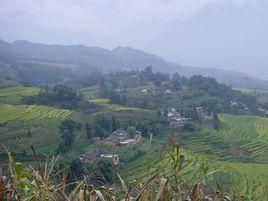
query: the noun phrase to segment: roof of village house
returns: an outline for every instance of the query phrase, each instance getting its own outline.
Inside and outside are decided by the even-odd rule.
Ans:
[[[85,159],[88,160],[93,160],[99,157],[103,154],[105,154],[105,152],[99,149],[93,149],[90,151],[80,155],[80,157]]]
[[[128,135],[128,133],[124,131],[124,130],[120,128],[120,129],[117,130],[110,134],[110,136],[118,136],[119,137]]]
[[[118,141],[126,139],[128,135],[129,134],[122,129],[119,129],[115,131],[108,136],[110,137],[107,137],[104,141],[118,142]]]
[[[173,112],[169,111],[167,115],[168,118],[181,118],[182,117],[180,113],[176,112],[177,111]]]
[[[137,142],[136,141],[136,139],[128,139],[120,141],[120,144],[124,145],[125,144],[129,144]]]

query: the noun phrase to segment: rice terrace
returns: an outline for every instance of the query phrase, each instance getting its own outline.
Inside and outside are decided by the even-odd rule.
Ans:
[[[23,87],[17,86],[19,87],[13,87],[0,89],[0,102],[4,102],[5,103],[0,103],[0,112],[1,116],[0,119],[0,123],[4,123],[8,121],[15,120],[32,120],[46,118],[59,118],[63,119],[69,116],[69,115],[73,112],[69,110],[59,109],[47,106],[31,105],[22,105],[18,103],[22,97],[36,94],[39,90],[35,88],[31,88]],[[7,104],[10,102],[14,102],[14,104]]]
[[[126,1],[68,0],[22,0],[18,1],[0,0],[0,201],[268,201],[268,59],[267,55],[268,39],[268,1],[262,0],[186,0],[130,0]]]

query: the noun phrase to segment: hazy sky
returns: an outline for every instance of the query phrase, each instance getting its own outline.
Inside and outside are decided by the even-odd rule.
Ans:
[[[221,68],[249,73],[268,80],[268,0],[0,0],[0,38],[9,41],[21,39],[48,44],[84,44],[90,46],[98,46],[111,49],[118,46],[129,46],[156,54],[168,60],[187,65]]]

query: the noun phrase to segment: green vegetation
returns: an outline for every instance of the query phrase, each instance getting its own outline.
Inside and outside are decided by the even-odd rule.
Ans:
[[[255,116],[238,116],[226,114],[219,114],[219,118],[222,125],[220,130],[213,130],[203,127],[193,132],[187,132],[179,133],[176,139],[171,142],[176,143],[180,143],[184,150],[184,155],[187,156],[189,164],[193,165],[205,163],[209,171],[220,170],[215,176],[213,181],[210,181],[212,186],[216,184],[221,186],[222,190],[229,193],[229,195],[239,195],[244,196],[246,200],[268,200],[268,182],[268,129],[266,129],[268,125],[268,119]],[[121,175],[133,179],[132,175],[143,178],[146,173],[142,167],[148,167],[148,156],[145,155],[138,160],[131,162],[127,167],[122,169]],[[156,167],[159,163],[158,159],[162,152],[151,155],[151,165]],[[152,148],[163,150],[157,143],[157,139],[152,143]],[[167,166],[168,162],[165,160],[160,160],[162,166]],[[160,141],[164,139],[160,137]],[[165,154],[162,158],[166,158]]]
[[[0,88],[0,102],[10,104],[18,104],[22,98],[26,96],[30,96],[37,95],[40,90],[39,88],[29,87],[17,86],[14,86],[10,87]]]
[[[195,169],[197,168],[185,165],[187,161],[184,155],[181,154],[178,145],[174,145],[169,158],[169,166],[162,168],[157,166],[155,173],[150,173],[141,179],[126,182],[116,171],[113,166],[110,173],[116,176],[113,178],[117,180],[117,184],[110,186],[105,184],[100,187],[94,187],[94,180],[100,180],[97,175],[91,177],[85,176],[80,180],[76,178],[75,182],[70,183],[66,176],[65,172],[58,168],[58,157],[53,157],[42,165],[39,160],[38,156],[33,146],[32,148],[37,164],[36,168],[31,166],[26,170],[21,163],[16,163],[10,153],[7,153],[8,157],[8,164],[7,173],[8,177],[0,175],[0,199],[23,200],[56,200],[60,201],[67,200],[74,201],[78,200],[82,201],[91,200],[136,200],[189,200],[193,201],[204,200],[209,200],[213,199],[219,201],[232,200],[225,192],[219,192],[215,194],[215,191],[209,192],[206,187],[206,181],[213,176],[216,171],[212,172],[208,172],[204,167]],[[107,172],[110,167],[107,163],[103,162],[98,165]],[[82,171],[77,169],[81,163],[74,162],[71,167],[77,171]],[[191,177],[192,181],[188,184],[187,179],[192,172],[196,175]]]
[[[141,182],[150,175],[161,173],[162,178],[168,178],[174,168],[174,162],[167,150],[176,145],[183,147],[182,154],[188,159],[182,162],[185,166],[180,176],[187,181],[187,185],[193,187],[193,178],[198,175],[216,170],[221,170],[207,181],[208,189],[211,193],[215,191],[215,186],[222,191],[227,193],[238,201],[243,194],[249,200],[263,200],[267,199],[268,145],[268,119],[257,115],[266,115],[260,108],[265,109],[265,104],[259,102],[258,97],[253,93],[238,92],[225,85],[217,83],[214,79],[195,76],[188,79],[176,74],[171,78],[166,74],[154,73],[151,66],[142,71],[122,72],[106,74],[94,74],[68,81],[68,85],[53,85],[40,88],[17,86],[0,88],[0,141],[13,153],[16,160],[28,163],[33,163],[34,158],[29,149],[30,145],[35,144],[42,160],[45,154],[49,156],[60,153],[62,156],[59,162],[60,167],[71,166],[68,179],[73,182],[75,178],[80,178],[85,176],[89,178],[96,173],[102,173],[101,181],[108,185],[117,186],[119,182],[116,178],[115,170],[128,183],[135,179]],[[135,145],[111,147],[103,142],[114,131],[121,128],[128,132],[131,139],[136,131],[142,131],[142,139]],[[103,149],[105,152],[119,154],[120,164],[116,167],[109,162],[100,160],[92,164],[83,164],[79,159],[80,155],[93,149]],[[167,116],[171,109],[175,107],[179,117],[186,119],[181,126],[173,126]],[[5,154],[1,153],[0,158],[1,162],[6,160]],[[168,184],[174,186],[175,179]],[[202,113],[196,109],[202,107]],[[187,168],[194,170],[188,173]]]
[[[254,89],[238,88],[234,88],[234,90],[241,92],[245,94],[251,94],[257,97],[257,101],[260,103],[264,104],[264,103],[268,102],[268,90],[266,89]]]
[[[128,107],[116,104],[111,104],[109,99],[105,98],[99,98],[97,99],[90,99],[89,101],[93,103],[95,103],[105,108],[106,109],[116,111],[133,110],[143,110],[145,109],[130,107]]]

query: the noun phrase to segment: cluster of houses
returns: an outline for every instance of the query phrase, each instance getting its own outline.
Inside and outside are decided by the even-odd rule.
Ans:
[[[103,145],[113,146],[124,146],[128,145],[135,144],[140,141],[142,137],[142,133],[140,131],[136,131],[134,135],[133,134],[133,138],[129,138],[129,134],[125,131],[122,129],[118,129],[112,133],[105,139],[102,142]]]
[[[143,89],[141,92],[144,94],[149,95],[156,96],[164,94],[172,94],[172,91],[169,89],[164,88],[166,87],[153,87],[155,88]]]
[[[181,127],[185,125],[185,123],[190,123],[194,120],[192,118],[188,118],[184,117],[178,112],[173,108],[171,108],[167,114],[167,118],[170,125],[170,126],[175,127]],[[202,108],[204,107],[196,107],[195,110],[199,119],[203,121],[207,121],[208,122],[213,120],[214,119],[213,114],[207,114],[209,113]]]
[[[175,110],[177,109],[171,108],[168,113],[167,116],[168,121],[170,124],[170,126],[175,127],[181,127],[187,122],[191,122],[192,120],[191,118],[187,118],[183,117],[180,113]]]
[[[268,110],[263,108],[259,108],[257,109],[265,115],[268,115]]]
[[[230,102],[230,106],[233,110],[233,108],[238,108],[246,110],[249,110],[248,106],[242,103],[240,103],[236,101],[231,100]]]
[[[97,160],[102,158],[112,160],[113,164],[115,165],[119,164],[119,156],[116,154],[108,154],[102,150],[98,149],[94,149],[90,150],[90,151],[80,155],[79,158],[82,162],[87,163],[93,163]]]
[[[129,138],[129,134],[127,132],[122,129],[118,129],[112,133],[106,138],[100,142],[104,145],[115,147],[116,146],[126,146],[135,144],[139,142],[142,138],[142,134],[140,131],[136,131],[133,136],[133,138]],[[92,163],[99,159],[107,159],[112,161],[114,165],[120,164],[119,163],[119,156],[116,154],[110,154],[103,151],[99,149],[94,149],[79,156],[80,160],[85,163]]]

